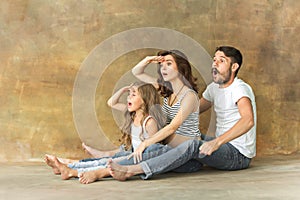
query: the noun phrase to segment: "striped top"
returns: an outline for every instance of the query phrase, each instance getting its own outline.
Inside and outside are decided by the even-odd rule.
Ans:
[[[195,136],[199,137],[201,134],[199,128],[199,108],[194,112],[189,114],[189,115],[178,128],[175,132],[177,134],[189,137],[195,137]],[[182,100],[188,92],[194,92],[195,94],[195,91],[190,89],[191,90],[187,90],[184,94],[180,96],[178,100],[173,106],[169,106],[168,103],[168,97],[164,98],[163,103],[162,109],[167,118],[166,124],[167,123],[168,124],[171,122],[178,112],[181,106],[181,102]]]

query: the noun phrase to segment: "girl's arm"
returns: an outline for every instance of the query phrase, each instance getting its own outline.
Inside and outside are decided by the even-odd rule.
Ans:
[[[120,99],[123,94],[127,92],[130,86],[126,86],[120,89],[114,94],[113,94],[107,102],[108,106],[110,106],[110,107],[120,111],[124,111],[126,108],[127,107],[125,103],[123,103],[119,102]]]
[[[153,63],[157,63],[163,61],[163,57],[161,56],[147,56],[136,65],[132,70],[133,75],[138,79],[144,82],[153,84],[157,89],[158,87],[157,80],[156,78],[149,75],[150,74],[145,73],[145,68],[149,65],[147,64]]]

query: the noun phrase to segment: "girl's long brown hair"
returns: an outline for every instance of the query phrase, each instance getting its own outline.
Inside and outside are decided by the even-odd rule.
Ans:
[[[136,86],[139,93],[142,98],[143,102],[141,108],[143,112],[143,117],[140,123],[141,127],[146,117],[150,115],[156,121],[158,130],[162,128],[165,124],[165,118],[160,105],[160,97],[157,90],[156,89],[152,84],[140,82],[137,82],[132,85]],[[127,149],[127,150],[131,148],[131,125],[133,122],[136,113],[134,112],[130,112],[126,109],[125,116],[125,121],[121,130],[122,134],[121,142],[125,145],[125,149]],[[143,127],[141,132],[140,137],[142,141],[144,140],[143,135],[142,133],[144,132]]]

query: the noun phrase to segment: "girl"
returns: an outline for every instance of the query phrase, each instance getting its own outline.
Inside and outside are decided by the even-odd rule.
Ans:
[[[134,85],[124,87],[117,91],[108,101],[108,105],[113,108],[120,111],[126,110],[125,115],[125,121],[122,130],[122,143],[127,151],[122,151],[117,153],[113,156],[94,160],[71,163],[67,165],[61,162],[54,156],[48,156],[47,164],[52,167],[56,174],[61,174],[61,178],[64,180],[74,177],[78,177],[78,174],[84,172],[99,169],[103,169],[102,174],[106,176],[110,175],[108,170],[106,169],[105,165],[109,158],[117,162],[125,158],[132,153],[132,149],[136,149],[142,141],[156,133],[159,129],[163,127],[165,121],[163,115],[160,105],[160,98],[155,88],[151,84],[139,83],[132,84]],[[119,102],[120,98],[125,92],[129,92],[127,99],[127,104]]]
[[[134,151],[132,155],[134,161],[126,159],[117,163],[121,165],[129,165],[156,157],[176,147],[185,141],[197,138],[200,139],[201,134],[199,130],[199,104],[198,91],[196,83],[196,79],[192,74],[191,66],[186,56],[181,52],[177,50],[173,50],[169,51],[162,51],[158,52],[157,56],[148,56],[138,63],[132,70],[133,74],[139,79],[153,84],[164,98],[162,108],[167,118],[167,125],[150,138],[144,140]],[[159,78],[157,79],[144,72],[149,63],[158,63],[158,72]],[[167,145],[160,149],[146,152],[145,149],[156,143],[162,141],[164,141]],[[192,163],[189,168],[190,172],[199,170],[201,168],[201,164],[197,163]],[[81,177],[81,183],[89,183],[95,179],[91,179],[83,173]],[[88,172],[97,177],[98,170]],[[160,159],[155,163],[159,167]],[[110,164],[115,164],[115,162],[110,162]]]

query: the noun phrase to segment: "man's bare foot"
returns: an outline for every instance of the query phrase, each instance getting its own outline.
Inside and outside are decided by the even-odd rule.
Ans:
[[[79,181],[83,184],[88,184],[96,181],[101,179],[102,178],[109,176],[110,176],[110,174],[109,169],[105,168],[101,169],[90,171],[85,172],[81,173],[78,175],[79,179]]]
[[[115,179],[120,181],[124,181],[129,178],[135,175],[135,173],[129,171],[129,167],[127,166],[123,166],[116,163],[111,160],[109,160],[108,163],[108,167],[110,171],[111,176]]]
[[[78,175],[78,174],[77,170],[72,169],[68,167],[64,164],[60,162],[57,158],[58,157],[54,157],[54,163],[57,168],[58,168],[61,173],[61,177],[63,180],[67,180],[73,177],[77,177]]]
[[[61,174],[60,170],[58,170],[60,169],[56,167],[54,160],[54,156],[52,155],[50,155],[46,154],[44,158],[45,163],[52,168],[54,174],[57,175]]]
[[[98,150],[86,145],[83,143],[82,142],[82,146],[85,151],[93,157],[96,158],[100,158],[108,155],[105,154],[107,153]]]

